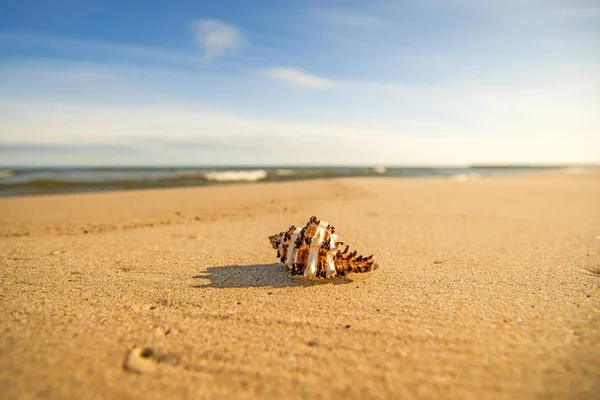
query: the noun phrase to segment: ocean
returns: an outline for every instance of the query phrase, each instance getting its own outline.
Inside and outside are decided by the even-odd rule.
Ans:
[[[285,181],[324,178],[353,177],[445,177],[462,180],[480,176],[515,174],[544,171],[559,167],[499,166],[476,166],[460,168],[438,167],[377,167],[195,167],[84,167],[24,168],[0,167],[0,196],[13,196],[62,193],[67,193],[154,188],[202,186],[224,184]]]

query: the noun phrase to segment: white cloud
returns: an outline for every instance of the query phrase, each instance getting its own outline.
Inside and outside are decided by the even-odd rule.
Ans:
[[[203,49],[205,58],[209,60],[223,55],[227,53],[234,53],[240,50],[243,43],[243,37],[238,28],[233,25],[226,22],[214,19],[199,19],[193,22],[193,28],[195,32],[195,36],[197,41]]]
[[[591,20],[600,18],[600,4],[574,4],[562,7],[558,7],[550,10],[549,15],[558,19],[565,20],[573,20],[577,21],[582,20]]]
[[[325,88],[333,86],[332,82],[308,73],[300,69],[294,68],[282,68],[273,68],[265,69],[260,73],[265,77],[277,80],[295,86],[314,88]]]
[[[44,163],[81,163],[85,148],[89,147],[99,163],[156,164],[365,164],[458,164],[476,162],[599,162],[600,121],[596,111],[600,102],[600,80],[594,76],[545,81],[492,84],[478,81],[426,85],[388,82],[335,81],[335,90],[289,90],[276,82],[268,82],[256,76],[208,75],[194,71],[126,67],[71,63],[55,64],[17,63],[0,67],[0,147],[7,149],[0,157],[5,164],[43,163],[37,156],[46,147]],[[134,149],[130,156],[110,149]]]
[[[476,0],[422,0],[420,4],[430,7],[442,9],[458,7],[492,13],[496,15],[509,15],[518,21],[535,19],[542,20],[551,19],[569,21],[590,20],[600,18],[600,6],[597,0],[507,0],[499,2]]]
[[[335,10],[323,11],[315,11],[315,16],[320,20],[322,20],[329,24],[341,27],[352,28],[374,28],[387,25],[387,22],[382,18],[372,15],[347,11]]]
[[[531,128],[526,122],[522,128],[475,132],[469,127],[447,125],[438,132],[432,131],[425,135],[416,134],[407,127],[403,130],[388,126],[369,127],[345,123],[325,123],[287,121],[214,111],[194,104],[175,106],[139,106],[131,107],[99,105],[57,104],[53,102],[28,102],[0,101],[0,146],[20,148],[18,154],[4,154],[5,162],[13,164],[37,162],[35,150],[27,157],[27,147],[38,148],[49,143],[59,146],[75,146],[79,149],[107,148],[103,163],[132,164],[299,164],[340,165],[418,164],[437,165],[466,164],[473,162],[522,162],[541,163],[564,162],[600,162],[595,149],[600,148],[600,137],[589,132],[539,130],[528,132]],[[69,163],[70,158],[78,155],[63,151],[56,155],[56,163]],[[125,158],[122,152],[110,151],[111,147],[137,150]]]

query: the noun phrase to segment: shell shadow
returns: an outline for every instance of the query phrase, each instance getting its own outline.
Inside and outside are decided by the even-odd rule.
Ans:
[[[295,286],[311,286],[316,285],[331,284],[335,285],[352,283],[353,281],[346,277],[337,277],[332,279],[310,280],[295,276],[290,275],[288,270],[282,263],[275,263],[271,264],[237,265],[208,267],[206,272],[192,277],[194,279],[201,279],[210,280],[210,283],[193,285],[190,287],[197,288],[237,288],[260,287],[269,287],[273,288]]]

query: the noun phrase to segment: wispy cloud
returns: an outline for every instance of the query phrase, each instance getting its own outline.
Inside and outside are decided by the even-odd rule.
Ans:
[[[8,155],[23,154],[33,155],[37,154],[60,155],[70,155],[76,153],[95,153],[104,154],[108,153],[117,154],[128,154],[135,153],[138,151],[134,146],[107,144],[75,144],[37,143],[22,143],[18,142],[12,143],[0,143],[0,154]]]
[[[204,57],[209,60],[223,55],[227,53],[234,53],[240,50],[243,43],[243,35],[236,26],[220,20],[212,19],[198,19],[192,24],[197,42],[202,48],[204,53]]]
[[[277,68],[269,68],[261,71],[262,76],[280,81],[290,85],[311,88],[327,88],[333,86],[333,82],[329,80],[315,76],[297,68],[290,68],[281,67]]]
[[[589,20],[600,19],[600,4],[596,3],[597,4],[573,4],[554,8],[549,11],[549,15],[552,17],[563,20]]]
[[[316,10],[314,13],[318,20],[325,22],[325,23],[344,28],[373,28],[387,25],[387,21],[384,19],[377,16],[364,13],[353,12],[344,10]]]
[[[66,60],[76,60],[80,61],[91,60],[97,63],[97,59],[102,59],[105,65],[124,64],[151,66],[167,66],[190,67],[197,69],[209,70],[212,66],[207,64],[202,54],[152,46],[128,44],[124,42],[113,42],[45,34],[27,33],[0,32],[0,47],[9,48],[15,48],[25,52],[39,52],[44,55],[41,60],[58,62]],[[11,62],[0,63],[0,67]],[[38,58],[33,58],[29,61],[33,62]]]
[[[544,20],[549,19],[567,21],[590,20],[600,18],[600,5],[597,0],[506,0],[502,2],[496,2],[477,0],[425,0],[421,2],[424,7],[442,9],[457,7],[474,10],[492,13],[496,15],[507,16],[512,19],[514,18],[518,20],[535,18]]]
[[[575,126],[588,112],[576,109],[559,112],[565,106],[562,102],[539,103],[546,95],[542,93],[515,105],[515,98],[499,98],[496,92],[489,97],[479,94],[473,99],[462,95],[472,114],[483,114],[474,121],[438,124],[416,120],[371,122],[347,116],[347,121],[331,118],[331,122],[323,123],[255,116],[212,110],[196,103],[164,106],[158,105],[116,106],[47,102],[1,102],[0,149],[4,146],[3,159],[6,164],[36,163],[41,153],[54,163],[77,163],[84,154],[104,155],[103,163],[132,164],[347,164],[462,164],[474,162],[598,162],[596,148],[600,147],[600,138],[596,134],[597,121],[591,120]],[[440,99],[445,93],[437,91],[425,94],[430,99],[436,99],[431,108],[449,107],[454,114],[462,109]],[[557,115],[551,121],[542,123],[549,115]],[[446,93],[446,97],[456,98],[456,93]],[[129,148],[137,150],[129,154],[123,154]],[[384,101],[398,104],[388,96]],[[510,123],[502,125],[502,121],[515,121],[519,124]],[[52,146],[47,141],[51,132]]]

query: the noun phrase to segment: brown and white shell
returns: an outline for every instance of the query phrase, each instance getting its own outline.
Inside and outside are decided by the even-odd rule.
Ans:
[[[292,275],[300,275],[310,278],[331,278],[337,275],[344,275],[351,272],[356,273],[369,272],[379,267],[372,255],[365,257],[358,255],[356,251],[349,252],[349,246],[343,247],[344,243],[339,241],[334,228],[326,221],[321,221],[313,216],[303,228],[292,226],[286,231],[269,237],[270,242],[277,251],[277,256],[290,270]]]

